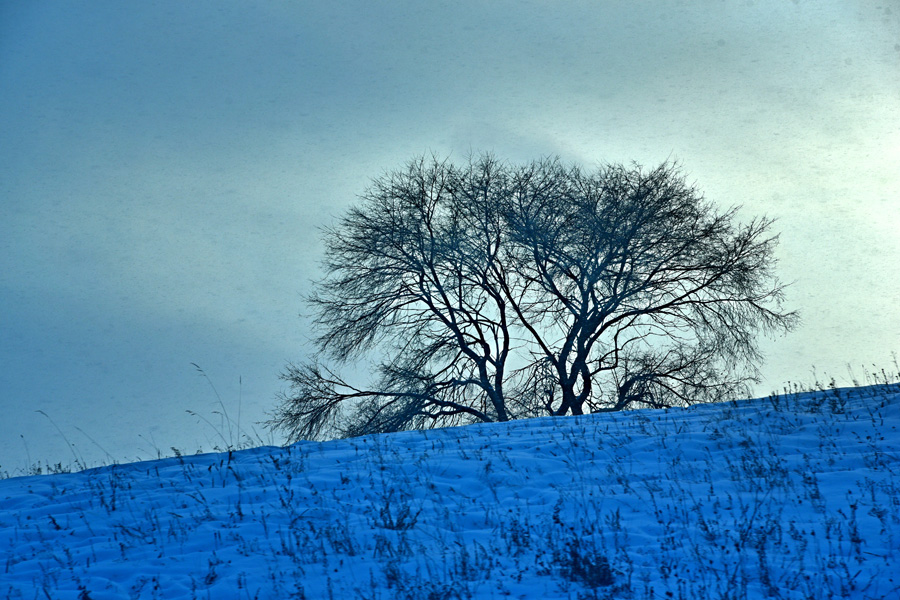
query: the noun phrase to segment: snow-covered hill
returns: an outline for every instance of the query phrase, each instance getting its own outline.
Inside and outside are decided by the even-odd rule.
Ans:
[[[23,477],[0,481],[0,598],[100,599],[138,598],[337,599],[600,598],[900,598],[900,386],[870,386],[671,410],[542,419],[193,456],[105,467],[71,474]]]

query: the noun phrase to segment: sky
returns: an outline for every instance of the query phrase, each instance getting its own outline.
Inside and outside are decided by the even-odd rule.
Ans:
[[[221,420],[224,412],[255,440],[281,441],[259,425],[274,408],[284,365],[308,356],[310,329],[303,298],[320,274],[321,228],[333,223],[374,178],[425,152],[462,160],[471,152],[488,151],[515,163],[552,155],[589,167],[604,162],[680,162],[687,177],[722,207],[740,203],[744,221],[763,214],[777,219],[779,275],[790,283],[786,307],[800,310],[804,323],[787,337],[766,341],[760,396],[794,382],[861,377],[868,368],[892,367],[892,352],[900,351],[900,235],[900,7],[889,0],[626,2],[266,2],[35,2],[0,0],[0,431],[0,470],[24,469],[36,463],[127,461],[232,443],[238,435]]]

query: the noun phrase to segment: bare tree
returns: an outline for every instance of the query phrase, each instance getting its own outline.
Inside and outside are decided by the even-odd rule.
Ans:
[[[518,288],[528,293],[506,293],[519,322],[529,331],[540,362],[531,362],[533,369],[552,367],[558,389],[558,402],[545,407],[549,415],[580,414],[586,411],[621,410],[636,404],[656,407],[700,401],[748,391],[747,383],[756,379],[759,359],[756,334],[790,330],[797,321],[796,313],[780,311],[783,289],[773,272],[776,237],[766,235],[772,221],[760,218],[742,226],[734,224],[737,207],[721,212],[686,182],[676,167],[666,163],[651,171],[611,164],[587,176],[576,168],[564,169],[554,160],[520,170],[507,212]]]
[[[513,168],[486,154],[460,168],[438,160],[417,159],[403,169],[378,178],[337,226],[326,232],[325,276],[310,299],[320,334],[316,341],[323,358],[341,364],[377,352],[385,358],[376,365],[376,382],[369,388],[352,385],[318,360],[288,367],[283,376],[291,385],[270,425],[285,429],[291,439],[379,432],[544,415],[561,415],[644,406],[657,407],[711,400],[742,391],[756,376],[757,334],[790,330],[797,314],[780,310],[783,288],[773,274],[775,237],[766,237],[772,222],[763,218],[736,226],[734,208],[721,212],[688,184],[675,166],[666,163],[651,171],[611,164],[589,174],[551,159]]]
[[[497,258],[503,229],[491,201],[506,190],[505,171],[488,158],[481,162],[478,177],[466,178],[445,162],[421,159],[408,164],[407,168],[376,180],[357,206],[326,234],[325,278],[310,300],[321,336],[315,342],[327,357],[340,362],[356,359],[377,345],[386,358],[377,365],[378,381],[372,390],[358,389],[317,363],[290,366],[284,376],[293,387],[272,424],[285,428],[292,438],[311,437],[326,433],[349,435],[464,422],[509,420],[503,388],[512,341],[504,298],[487,282],[489,267]]]

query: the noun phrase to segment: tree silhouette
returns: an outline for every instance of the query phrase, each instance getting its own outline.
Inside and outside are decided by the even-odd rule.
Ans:
[[[515,167],[484,154],[461,167],[424,157],[377,179],[338,224],[325,232],[325,276],[309,300],[314,313],[320,359],[289,365],[282,377],[291,385],[269,425],[285,430],[291,439],[370,433],[537,416],[620,410],[636,406],[662,407],[708,401],[746,392],[759,373],[758,335],[791,330],[798,315],[781,310],[783,287],[773,273],[776,237],[768,234],[772,221],[762,218],[738,225],[736,207],[721,211],[687,183],[676,165],[665,163],[652,170],[609,164],[589,173],[551,158]],[[325,363],[349,363],[377,353],[382,359],[375,367],[374,385],[354,386]]]

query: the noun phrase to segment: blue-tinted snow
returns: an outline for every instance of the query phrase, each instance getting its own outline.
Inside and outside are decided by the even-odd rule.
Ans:
[[[541,419],[236,451],[111,466],[70,474],[13,478],[0,482],[0,598],[160,598],[591,598],[900,598],[900,386],[875,386],[679,409]]]

